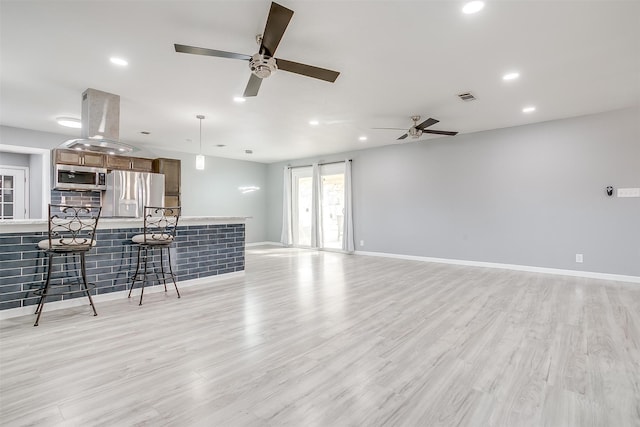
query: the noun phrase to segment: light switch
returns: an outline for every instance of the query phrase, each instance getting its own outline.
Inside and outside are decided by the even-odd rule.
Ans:
[[[622,197],[640,197],[640,188],[618,188],[617,191],[617,197],[621,198]]]

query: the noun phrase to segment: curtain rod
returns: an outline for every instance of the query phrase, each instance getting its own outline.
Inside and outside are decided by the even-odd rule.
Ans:
[[[353,159],[349,159],[345,161],[338,161],[322,163],[318,163],[319,166],[333,164],[344,163],[347,161],[351,162],[352,160]],[[306,165],[292,166],[288,165],[286,166],[292,169],[295,168],[311,167],[314,165],[310,164],[312,165]]]

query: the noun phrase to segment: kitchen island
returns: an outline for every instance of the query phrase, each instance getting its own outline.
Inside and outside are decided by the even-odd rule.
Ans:
[[[191,216],[180,218],[175,241],[171,249],[172,265],[179,284],[184,281],[244,271],[245,229],[246,217]],[[38,298],[33,291],[43,284],[46,262],[42,252],[36,247],[39,241],[47,238],[48,220],[0,220],[0,311],[37,304]],[[143,232],[143,218],[100,218],[96,234],[96,247],[86,254],[87,280],[96,285],[91,294],[97,295],[125,291],[135,270],[137,259],[137,245],[131,243],[131,237]]]

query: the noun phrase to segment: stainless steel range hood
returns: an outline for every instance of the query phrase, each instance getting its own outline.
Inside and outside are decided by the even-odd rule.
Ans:
[[[121,96],[89,88],[82,95],[81,138],[65,141],[60,147],[71,149],[101,152],[111,154],[127,154],[134,151],[134,147],[119,141],[120,97]]]

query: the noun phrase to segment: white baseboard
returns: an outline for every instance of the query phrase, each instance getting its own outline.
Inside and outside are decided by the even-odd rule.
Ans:
[[[241,276],[245,275],[245,271],[235,272],[181,281],[177,282],[179,289],[200,285]],[[85,297],[79,297],[60,301],[46,302],[46,311],[56,310],[86,305],[87,301]],[[0,320],[27,315],[33,314],[36,308],[35,304],[30,306],[20,307],[0,311]],[[114,292],[96,295],[92,295],[92,299],[96,305],[102,302],[128,298],[128,290]],[[164,291],[164,287],[159,285],[145,287],[145,293],[155,293]],[[139,295],[139,288],[134,288],[132,295]]]
[[[640,283],[640,276],[633,276],[594,272],[551,268],[497,263],[463,260],[438,258],[395,254],[378,252],[358,251],[354,251],[356,255],[372,256],[438,263],[502,269],[531,272],[559,275],[590,278],[615,281],[635,283]]]
[[[282,247],[283,245],[282,243],[278,242],[265,241],[263,242],[259,242],[247,243],[246,242],[245,247],[264,246],[278,246]]]

